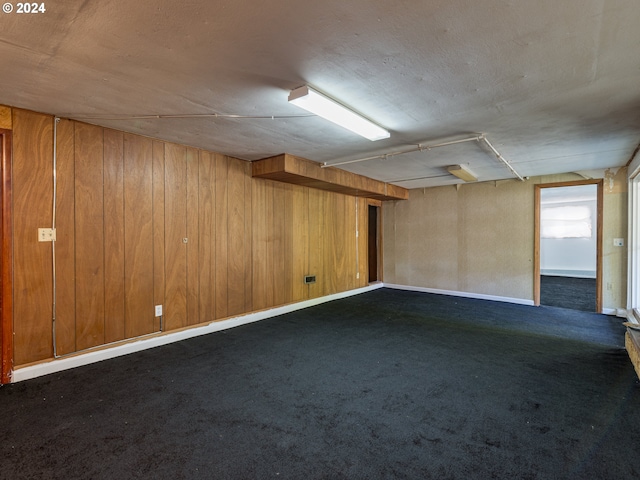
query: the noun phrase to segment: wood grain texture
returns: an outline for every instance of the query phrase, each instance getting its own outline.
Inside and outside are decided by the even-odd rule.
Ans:
[[[53,118],[49,116],[13,109],[13,186],[14,252],[14,363],[19,365],[51,357],[53,353],[52,343],[52,247],[50,242],[38,242],[37,228],[51,227],[53,190],[52,181]]]
[[[125,283],[124,200],[124,137],[123,133],[105,128],[104,133],[104,271],[105,291],[104,295],[105,313],[105,327],[104,338],[105,344],[125,339]]]
[[[192,148],[187,148],[186,153],[186,174],[187,182],[186,195],[186,236],[189,242],[186,244],[187,266],[186,276],[187,298],[187,325],[193,325],[200,322],[199,305],[199,270],[200,266],[199,257],[199,215],[199,151]]]
[[[253,284],[253,306],[257,311],[274,305],[272,276],[273,268],[273,259],[271,255],[271,239],[273,225],[272,221],[273,213],[273,192],[269,181],[263,180],[255,180],[252,186],[253,220],[252,224],[253,264],[252,272]]]
[[[162,305],[164,309],[165,300],[165,166],[164,143],[159,141],[153,141],[152,148],[152,189],[153,217],[152,221],[153,225],[153,291],[154,313],[155,316],[155,305]],[[153,322],[153,331],[158,331],[166,328],[161,323],[163,317],[154,317]]]
[[[166,276],[164,318],[167,330],[181,328],[187,325],[187,244],[183,241],[187,236],[187,190],[186,147],[166,143],[165,148],[165,271]]]
[[[12,130],[12,108],[4,106],[0,106],[0,129]]]
[[[153,142],[149,139],[125,133],[124,140],[124,200],[125,238],[125,337],[130,338],[151,333],[154,327],[153,223]]]
[[[57,131],[57,175],[56,242],[55,246],[56,252],[56,343],[58,356],[77,351],[76,338],[76,261],[75,240],[76,236],[75,197],[75,122],[68,120],[59,120]]]
[[[356,207],[363,199],[315,189],[251,177],[252,164],[218,154],[62,119],[58,127],[57,292],[58,353],[62,354],[159,331],[161,319],[154,316],[154,305],[164,305],[163,327],[166,331],[316,297],[359,286],[356,276],[360,265],[355,239]],[[37,243],[37,229],[51,225],[52,183],[53,117],[14,110],[15,143],[15,227],[14,231],[16,316],[14,361],[18,366],[52,356],[52,294],[51,243]],[[317,284],[307,285],[302,281],[306,274],[317,275]]]
[[[285,257],[288,253],[285,249],[286,226],[285,217],[285,207],[286,201],[285,196],[286,192],[284,183],[274,182],[271,185],[273,189],[273,207],[272,211],[273,219],[273,229],[270,253],[273,263],[271,276],[271,280],[273,287],[273,305],[281,305],[285,304],[285,288],[291,289],[292,287],[290,279],[288,279],[285,270]]]
[[[323,237],[326,231],[324,223],[325,218],[324,213],[324,208],[325,204],[324,197],[330,193],[315,189],[308,189],[309,204],[308,208],[309,256],[309,260],[308,275],[316,275],[316,282],[308,286],[310,300],[325,295],[325,287],[326,279],[324,273],[324,267],[325,263],[324,258],[325,254],[324,252],[325,244]]]
[[[216,187],[215,216],[216,228],[215,277],[216,281],[215,286],[215,296],[216,318],[225,318],[228,314],[228,187],[227,183],[228,179],[228,159],[225,155],[215,154],[216,170],[216,174],[215,179]]]
[[[215,228],[214,217],[215,183],[214,179],[215,171],[215,155],[204,151],[200,153],[199,168],[199,243],[199,306],[200,322],[209,322],[215,320]]]
[[[228,159],[228,219],[227,244],[228,248],[227,279],[227,294],[228,306],[227,315],[236,315],[243,312],[245,307],[245,279],[247,258],[245,244],[245,191],[244,162],[234,159]]]
[[[252,162],[252,173],[254,177],[267,179],[309,187],[354,196],[361,196],[386,200],[408,199],[408,191],[402,187],[387,184],[383,182],[332,167],[323,168],[319,163],[302,158],[287,154],[280,155]]]
[[[8,130],[0,129],[0,240],[1,244],[0,267],[0,384],[10,383],[14,364],[13,357],[13,249],[12,237],[13,235],[12,202],[12,133]]]
[[[76,275],[76,348],[81,350],[99,345],[104,343],[104,297],[105,293],[104,248],[103,133],[103,128],[79,123],[75,126],[75,231]]]
[[[244,193],[245,227],[244,231],[245,241],[245,275],[244,279],[245,285],[245,306],[244,311],[247,312],[253,311],[253,246],[252,242],[253,238],[253,213],[252,208],[253,206],[252,193],[251,162],[245,162],[244,167]]]
[[[292,288],[290,302],[297,302],[309,299],[309,287],[304,282],[304,276],[309,273],[309,224],[308,220],[309,208],[309,188],[292,185],[288,204],[290,213],[290,229],[291,233],[288,237],[288,243],[285,247],[288,254],[286,258],[290,258],[290,269],[287,270],[287,276],[291,277],[291,284]]]

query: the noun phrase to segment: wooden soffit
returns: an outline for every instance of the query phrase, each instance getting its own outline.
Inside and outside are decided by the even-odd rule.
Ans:
[[[262,178],[355,196],[381,200],[408,200],[408,190],[404,188],[332,167],[322,168],[320,164],[306,159],[287,154],[283,154],[252,162],[252,176],[256,178]]]

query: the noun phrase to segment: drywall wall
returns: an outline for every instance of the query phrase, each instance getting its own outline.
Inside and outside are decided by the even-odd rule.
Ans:
[[[384,261],[385,283],[527,300],[533,300],[534,280],[534,185],[585,179],[575,174],[564,174],[532,178],[524,182],[516,181],[492,182],[411,190],[409,200],[404,202],[384,202]],[[613,247],[613,238],[619,237],[626,238],[626,172],[599,172],[604,179],[603,304],[605,309],[624,308],[626,300],[626,248]]]

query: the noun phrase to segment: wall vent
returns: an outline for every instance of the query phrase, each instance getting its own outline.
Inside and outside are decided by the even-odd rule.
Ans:
[[[316,276],[314,275],[308,275],[304,277],[304,283],[307,284],[311,284],[316,283]]]

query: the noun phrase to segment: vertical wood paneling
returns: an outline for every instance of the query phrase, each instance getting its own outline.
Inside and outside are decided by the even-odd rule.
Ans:
[[[186,148],[177,145],[166,143],[165,148],[165,270],[166,275],[165,294],[165,325],[168,330],[184,327],[187,323],[187,245],[182,240],[186,238],[187,194]]]
[[[316,275],[316,283],[308,285],[309,294],[309,298],[316,298],[325,294],[324,257],[324,243],[323,234],[327,234],[324,224],[324,197],[329,193],[316,189],[309,189],[309,205],[308,209],[309,235],[309,262],[308,275]]]
[[[291,279],[286,277],[285,268],[285,202],[286,185],[279,182],[272,183],[273,191],[273,239],[271,251],[271,257],[273,261],[272,279],[273,285],[273,305],[281,305],[285,303],[285,288],[291,288]]]
[[[153,155],[152,140],[129,134],[124,135],[124,198],[125,240],[125,336],[129,338],[150,333],[154,327],[154,281],[153,234]]]
[[[12,238],[13,234],[12,201],[12,149],[11,132],[0,128],[0,242],[1,246],[0,265],[0,281],[1,285],[0,292],[0,384],[10,383],[14,363],[13,334],[13,245]],[[11,119],[11,111],[9,111],[9,119]]]
[[[294,269],[294,257],[293,253],[296,240],[294,237],[294,211],[293,198],[294,194],[293,189],[294,185],[284,184],[285,199],[283,208],[284,226],[283,251],[286,253],[283,255],[284,267],[283,283],[284,303],[287,304],[294,302],[294,287],[296,282],[294,280],[295,276]]]
[[[76,351],[76,291],[75,218],[75,122],[68,120],[59,120],[57,131],[57,162],[56,241],[55,247],[56,252],[56,349],[59,356]]]
[[[272,192],[269,181],[254,179],[252,183],[252,200],[253,206],[252,210],[253,220],[252,234],[253,258],[252,278],[253,282],[253,307],[257,310],[263,309],[273,305],[272,282],[270,263],[272,264],[269,247],[270,225],[269,217],[272,210]]]
[[[164,142],[153,141],[152,146],[152,185],[153,207],[153,271],[154,305],[162,305],[164,309],[165,299],[165,167]],[[154,316],[153,325],[153,330],[157,332],[161,328],[165,329],[164,325],[160,326],[161,318]]]
[[[245,245],[245,195],[244,162],[234,159],[230,159],[228,165],[228,253],[227,276],[228,294],[228,308],[227,315],[235,315],[243,312],[245,304],[245,263],[247,259]]]
[[[251,168],[251,162],[246,162],[244,166],[244,193],[245,225],[244,233],[245,239],[245,280],[245,304],[244,311],[249,312],[253,310],[253,242],[253,214],[252,210],[253,204],[252,195],[253,191],[252,187]]]
[[[77,122],[75,129],[75,199],[76,307],[76,347],[80,350],[103,344],[105,339],[104,322],[104,299],[105,291],[104,274],[104,186],[103,167],[103,128]]]
[[[123,133],[108,129],[104,130],[104,226],[105,290],[105,343],[117,341],[125,338],[125,307],[124,303],[125,261],[124,228],[124,137]]]
[[[165,331],[366,285],[366,200],[300,186],[252,178],[250,163],[208,152],[65,120],[58,127],[57,290],[58,353],[65,354],[95,345],[143,335],[159,329],[159,320],[154,315],[154,305],[163,305]],[[51,244],[37,242],[37,229],[51,225],[53,117],[14,110],[14,170],[15,318],[15,362],[17,366],[51,357],[52,272],[51,267]],[[305,286],[302,278],[307,274],[317,275],[317,283]],[[356,216],[361,235],[355,240]]]
[[[215,236],[214,213],[215,186],[214,177],[215,173],[214,156],[208,152],[201,152],[199,164],[199,240],[199,304],[200,322],[209,322],[215,319],[215,293],[213,287],[215,283]]]
[[[309,188],[292,185],[291,199],[290,204],[291,215],[290,226],[291,233],[290,237],[290,247],[287,245],[288,258],[291,258],[291,269],[288,273],[292,278],[292,294],[291,301],[296,302],[305,300],[309,298],[309,288],[304,282],[304,276],[309,273],[309,223],[308,219],[309,207]]]
[[[48,116],[13,109],[13,159],[14,257],[14,338],[15,364],[20,365],[52,356],[52,247],[50,242],[38,242],[37,229],[51,226],[52,220],[51,216],[53,195],[52,180],[53,119]]]
[[[199,240],[200,236],[199,231],[199,151],[189,147],[186,152],[186,173],[187,177],[186,220],[187,221],[186,230],[188,241],[186,245],[187,263],[187,325],[192,325],[200,322],[199,307]]]
[[[227,183],[228,179],[228,158],[223,155],[215,154],[216,168],[216,195],[215,210],[216,234],[215,277],[215,296],[216,318],[225,318],[228,314],[228,187]]]

